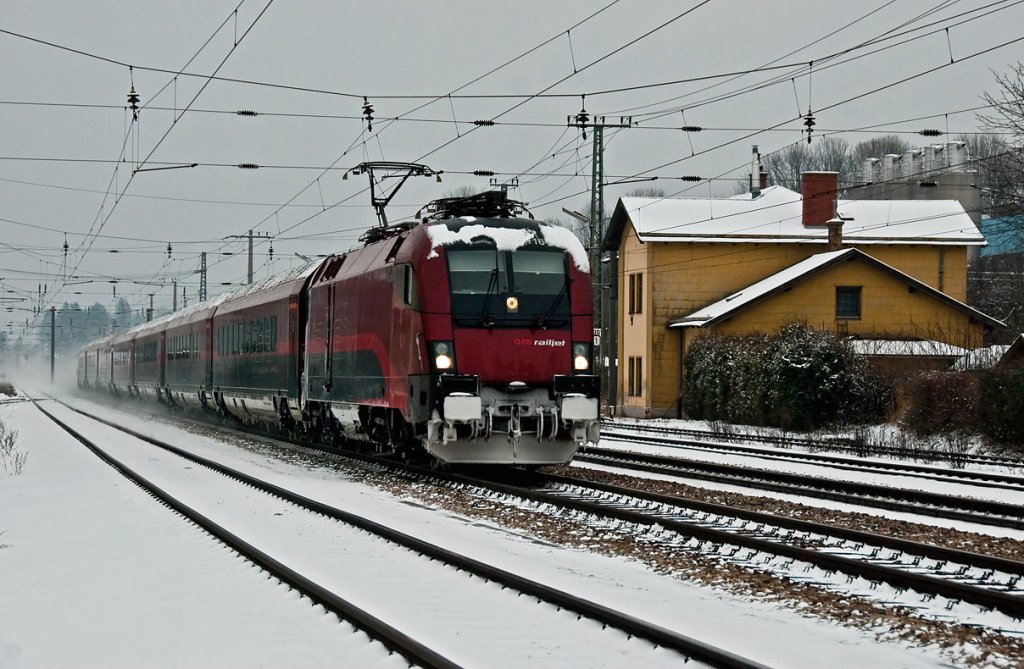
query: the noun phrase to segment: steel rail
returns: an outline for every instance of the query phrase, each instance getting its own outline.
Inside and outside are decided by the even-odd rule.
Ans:
[[[198,464],[297,505],[379,536],[394,543],[549,603],[572,611],[635,636],[684,654],[722,669],[767,669],[764,665],[693,638],[552,587],[540,583],[414,537],[366,518],[317,501],[125,427],[64,404],[71,410]],[[367,458],[369,462],[380,463],[379,459]]]
[[[638,443],[665,444],[671,446],[692,446],[701,450],[737,453],[770,459],[811,463],[825,463],[840,469],[855,471],[868,471],[877,470],[888,471],[948,482],[965,483],[1004,484],[990,487],[1003,487],[1019,491],[1024,490],[1024,477],[1006,474],[947,469],[925,465],[902,463],[867,461],[860,459],[814,453],[790,453],[754,447],[714,442],[710,443],[687,439],[640,435],[602,430],[602,436]]]
[[[545,479],[551,482],[569,485],[592,487],[609,493],[630,496],[662,504],[685,507],[703,512],[734,517],[754,522],[777,526],[798,531],[824,535],[891,549],[935,560],[949,561],[974,567],[999,571],[1024,577],[1024,562],[903,539],[896,537],[757,511],[713,503],[682,496],[670,495],[561,475],[545,474]]]
[[[461,669],[459,665],[297,572],[257,548],[174,497],[110,455],[95,443],[65,423],[35,402],[40,411],[101,459],[150,495],[272,575],[344,619],[351,622],[387,647],[401,654],[414,664],[429,668],[446,669]]]
[[[717,543],[733,545],[790,558],[815,565],[822,568],[886,583],[893,586],[971,603],[990,609],[996,609],[1016,619],[1024,619],[1024,597],[882,566],[844,557],[705,527],[694,523],[583,500],[559,494],[555,491],[532,489],[473,478],[455,474],[448,476],[465,484],[490,489],[537,502],[561,506],[596,515],[615,518],[626,522],[647,525],[657,525],[684,535]],[[577,487],[589,485],[576,482]]]
[[[843,451],[860,455],[874,455],[886,457],[895,457],[918,458],[929,457],[935,460],[961,459],[967,462],[1012,467],[1024,467],[1024,458],[984,454],[956,456],[949,453],[932,449],[922,450],[899,447],[890,448],[860,443],[849,437],[826,437],[820,439],[759,434],[718,434],[708,431],[629,422],[613,419],[606,419],[602,421],[602,428],[630,428],[643,431],[692,437],[700,441],[751,441],[808,448],[822,448]]]
[[[783,472],[775,472],[735,465],[699,462],[664,456],[628,453],[596,447],[577,454],[574,460],[630,469],[682,476],[791,494],[816,497],[841,502],[942,518],[1017,529],[1024,529],[1024,506],[921,491],[894,488],[872,484],[827,479]]]

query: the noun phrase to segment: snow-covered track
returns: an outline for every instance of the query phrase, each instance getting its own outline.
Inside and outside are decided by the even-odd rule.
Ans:
[[[642,421],[636,422],[606,419],[602,421],[602,434],[613,436],[616,430],[625,430],[630,433],[639,432],[676,437],[688,445],[719,448],[730,442],[758,442],[780,447],[813,451],[824,450],[855,455],[859,457],[879,457],[936,462],[947,461],[963,464],[1024,468],[1024,458],[989,454],[975,454],[953,453],[935,449],[892,447],[866,444],[852,438],[836,436],[816,437],[800,437],[744,432],[718,432],[657,425]],[[737,445],[739,450],[757,450],[749,446]]]
[[[850,545],[840,537],[837,542],[822,541],[810,532],[762,527],[754,531],[744,531],[751,523],[737,516],[738,524],[722,517],[708,520],[712,514],[703,511],[689,512],[684,500],[672,499],[663,503],[629,491],[611,493],[586,481],[549,479],[550,485],[526,487],[456,474],[423,472],[422,479],[437,482],[448,481],[468,493],[514,505],[531,505],[555,515],[562,509],[615,520],[630,528],[644,528],[654,536],[650,539],[669,542],[753,568],[785,574],[797,581],[811,565],[829,574],[839,573],[847,576],[847,584],[860,577],[872,591],[878,583],[889,584],[899,596],[906,592],[917,593],[927,602],[938,596],[947,600],[942,609],[951,610],[961,603],[998,611],[1010,617],[999,622],[999,629],[1024,619],[1024,596],[1013,594],[1024,567],[1011,561],[993,562],[1011,570],[996,577],[994,568],[975,575],[969,565],[950,565],[947,559],[932,565],[922,564],[918,556],[882,555],[882,545]]]
[[[544,492],[583,503],[575,507],[584,510],[598,508],[625,521],[639,522],[637,515],[646,516],[664,527],[706,541],[743,547],[812,564],[824,569],[887,583],[897,588],[941,596],[999,610],[1014,618],[1024,619],[1024,588],[1017,590],[1024,576],[1024,563],[885,536],[629,488],[560,476],[547,475]]]
[[[457,569],[501,585],[509,590],[528,595],[559,608],[563,608],[661,647],[673,650],[708,666],[726,669],[764,669],[764,665],[751,661],[720,648],[596,603],[471,558],[385,526],[368,519],[322,503],[239,471],[76,408],[65,405],[70,410],[250,486],[310,511],[344,523]],[[40,407],[52,419],[85,444],[84,438]],[[423,666],[454,666],[436,664]]]
[[[393,650],[400,653],[416,665],[441,669],[457,669],[461,666],[320,585],[274,558],[173,496],[110,455],[94,442],[71,427],[36,402],[41,412],[99,457],[153,497],[237,552],[248,560],[313,601],[317,602],[343,619],[348,620]]]
[[[867,532],[837,525],[833,525],[703,501],[686,497],[669,495],[568,476],[545,475],[546,482],[560,486],[582,486],[607,493],[685,509],[692,512],[688,516],[706,518],[713,517],[735,519],[722,525],[740,527],[739,531],[749,533],[757,527],[756,534],[777,539],[782,535],[788,539],[799,533],[805,536],[818,535],[825,539],[839,550],[845,550],[847,543],[862,546],[857,551],[876,552],[885,549],[907,554],[907,560],[920,562],[919,558],[985,572],[999,572],[1008,576],[1005,586],[1008,591],[1021,585],[1020,594],[1024,596],[1024,562],[994,556],[909,540],[883,534]]]
[[[696,448],[704,452],[727,453],[756,457],[760,459],[828,465],[831,469],[864,472],[876,471],[917,477],[924,479],[972,484],[1020,491],[1024,490],[1024,476],[938,467],[917,463],[867,460],[862,457],[853,458],[816,453],[784,451],[732,444],[663,436],[653,436],[607,430],[601,433],[606,437],[629,442],[662,446]],[[1014,466],[1024,466],[1019,462]]]
[[[575,461],[591,463],[609,467],[651,472],[674,477],[703,480],[877,508],[999,527],[1024,529],[1024,506],[995,501],[859,482],[825,478],[737,465],[715,463],[596,447],[590,447],[576,455]]]

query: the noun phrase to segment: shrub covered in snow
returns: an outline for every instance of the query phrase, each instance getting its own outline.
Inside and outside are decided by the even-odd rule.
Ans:
[[[691,418],[809,430],[829,424],[877,421],[885,415],[892,398],[891,385],[875,373],[866,362],[833,334],[800,324],[790,324],[773,336],[755,335],[740,337],[710,336],[698,339],[689,348],[685,362],[683,406]]]
[[[976,430],[979,395],[978,378],[974,374],[941,372],[931,372],[910,379],[903,384],[901,391],[906,408],[900,421],[917,436],[931,436],[959,432],[970,433]]]
[[[1024,422],[1020,418],[1024,413],[1024,370],[985,370],[974,372],[931,373],[909,380],[900,391],[906,408],[901,419],[902,423],[917,436],[947,436],[957,434],[969,434],[982,435],[994,442],[1006,445],[1024,445]]]

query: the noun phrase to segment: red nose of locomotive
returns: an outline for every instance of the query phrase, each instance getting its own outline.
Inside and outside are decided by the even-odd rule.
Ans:
[[[430,423],[426,449],[448,462],[512,461],[523,463],[567,462],[581,444],[597,438],[598,384],[592,368],[592,296],[585,251],[569,230],[517,218],[460,216],[434,224],[427,231],[432,249],[423,276],[430,276],[437,312],[423,314],[436,411]]]

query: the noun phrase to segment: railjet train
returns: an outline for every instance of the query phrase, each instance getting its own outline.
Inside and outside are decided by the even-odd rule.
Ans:
[[[592,290],[586,251],[570,230],[522,218],[523,208],[499,192],[432,201],[425,220],[375,229],[364,236],[365,245],[214,298],[85,346],[77,356],[78,385],[182,408],[216,413],[248,424],[286,430],[296,439],[354,443],[374,452],[453,463],[536,465],[566,463],[585,442],[598,440],[599,382],[592,369]]]

